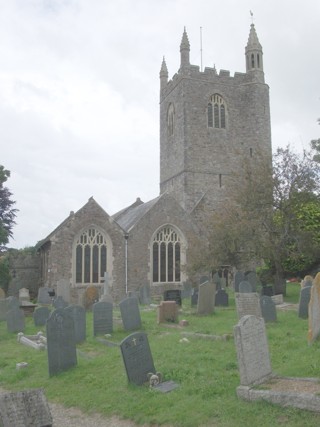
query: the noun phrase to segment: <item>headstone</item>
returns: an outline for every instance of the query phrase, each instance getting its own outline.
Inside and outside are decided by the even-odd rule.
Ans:
[[[18,308],[20,307],[20,303],[18,299],[17,298],[13,296],[10,296],[6,298],[7,302],[7,309],[10,310],[14,308]]]
[[[84,308],[88,310],[92,308],[93,304],[94,304],[99,301],[99,291],[97,287],[93,286],[88,286],[84,292],[83,301]]]
[[[313,284],[311,288],[311,292],[309,306],[309,321],[308,340],[309,344],[310,344],[319,337],[320,333],[320,273],[317,273],[314,279]]]
[[[161,301],[159,306],[158,307],[158,313],[157,320],[158,324],[167,322],[171,322],[175,323],[178,322],[178,306],[175,301]]]
[[[191,306],[196,306],[198,303],[198,298],[199,290],[194,288],[192,292],[191,299]]]
[[[246,386],[260,384],[269,379],[272,375],[270,359],[266,333],[264,320],[255,316],[247,315],[242,317],[234,328],[234,335],[237,353],[238,364],[240,375],[240,384]]]
[[[261,295],[263,295],[270,296],[270,297],[274,295],[273,287],[274,286],[270,284],[268,285],[263,285],[261,289]]]
[[[252,286],[250,282],[245,280],[243,281],[241,281],[239,285],[239,293],[248,293],[253,292]]]
[[[139,298],[140,304],[145,305],[149,305],[151,302],[150,289],[150,285],[148,284],[144,284],[146,285],[142,285],[139,289]]]
[[[223,289],[221,289],[217,291],[215,297],[215,306],[223,306],[227,307],[229,304],[228,296],[227,292]]]
[[[5,293],[4,289],[0,287],[0,299],[5,299],[6,296]]]
[[[192,296],[192,283],[188,280],[184,282],[183,283],[183,288],[181,293],[181,297],[182,299],[189,298]]]
[[[119,303],[119,306],[121,314],[124,330],[129,331],[136,330],[141,328],[141,318],[140,314],[138,298],[134,297],[130,297],[123,300]]]
[[[218,290],[222,288],[222,276],[221,278],[222,272],[221,272],[219,276],[219,272],[217,272],[213,275],[212,279],[213,283],[215,283],[217,291]]]
[[[308,317],[308,308],[310,300],[311,292],[311,286],[305,286],[307,287],[303,287],[300,292],[300,296],[298,308],[298,315],[300,318],[307,319]]]
[[[245,276],[243,272],[241,271],[236,271],[235,275],[234,276],[234,288],[235,292],[239,292],[239,286],[240,282],[244,281],[245,280]]]
[[[199,285],[199,291],[197,309],[197,313],[202,315],[206,315],[214,313],[216,287],[215,283],[209,282]]]
[[[67,313],[69,313],[72,318],[74,322],[75,339],[76,343],[80,343],[85,341],[86,339],[86,313],[84,307],[77,305],[70,305],[64,309]]]
[[[63,300],[68,303],[70,302],[70,284],[69,280],[63,278],[57,281],[57,297],[62,297]]]
[[[181,290],[165,290],[163,296],[164,301],[174,301],[180,306],[182,305]]]
[[[272,299],[275,304],[275,305],[279,305],[283,304],[283,294],[278,294],[276,295],[272,295],[271,297]]]
[[[306,275],[302,281],[301,283],[301,287],[309,287],[307,286],[311,287],[313,283],[313,276],[309,275]]]
[[[0,321],[4,321],[6,320],[7,306],[7,300],[5,299],[0,299]]]
[[[54,299],[53,304],[54,308],[57,309],[63,309],[67,307],[68,306],[68,302],[65,301],[62,297],[63,296],[58,296]]]
[[[7,312],[6,318],[7,322],[7,328],[8,332],[13,333],[20,332],[24,332],[25,328],[25,318],[23,310],[17,307],[13,308]]]
[[[120,345],[121,352],[127,375],[128,380],[129,382],[137,385],[141,385],[147,382],[149,373],[156,373],[151,352],[147,336],[146,333],[138,332],[130,335],[123,340]]]
[[[17,392],[3,393],[0,394],[0,426],[5,427],[52,427],[53,422],[48,403],[42,389],[33,389],[31,390],[26,390]]]
[[[46,324],[47,348],[49,375],[50,377],[59,373],[67,370],[77,365],[76,343],[75,338],[74,321],[67,311],[59,308],[52,312]]]
[[[266,323],[267,322],[276,322],[277,318],[276,307],[271,297],[267,296],[261,296],[260,299],[261,312],[262,316]]]
[[[258,284],[258,280],[259,282],[257,275],[255,271],[249,271],[245,273],[245,280],[249,282],[250,283],[252,288],[252,292],[256,292]]]
[[[50,315],[50,311],[48,307],[46,306],[42,306],[44,307],[38,307],[33,313],[34,326],[42,326],[46,324],[46,322]]]
[[[40,287],[38,291],[38,293],[37,302],[40,304],[51,304],[52,302],[52,298],[49,293],[50,291],[50,293],[54,292],[54,289],[49,287]]]
[[[22,301],[30,301],[30,298],[29,289],[25,288],[21,288],[20,290],[19,288],[19,299],[20,303]]]
[[[250,292],[252,293],[235,293],[235,299],[238,317],[240,320],[243,316],[248,315],[253,315],[257,317],[262,317],[261,309],[260,304],[260,299],[258,294],[256,293]]]
[[[93,330],[94,336],[101,334],[107,334],[113,332],[113,304],[108,302],[98,302],[92,305],[93,313]]]

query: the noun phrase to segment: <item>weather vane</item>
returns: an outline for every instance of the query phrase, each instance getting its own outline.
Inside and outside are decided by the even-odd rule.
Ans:
[[[253,12],[250,10],[251,20],[253,25]]]

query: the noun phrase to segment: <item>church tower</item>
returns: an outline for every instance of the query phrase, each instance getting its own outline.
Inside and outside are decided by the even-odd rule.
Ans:
[[[197,210],[209,212],[215,209],[231,196],[233,183],[240,177],[246,160],[253,163],[256,155],[264,156],[265,161],[271,164],[271,140],[269,94],[269,87],[264,81],[264,76],[261,45],[258,39],[254,25],[252,23],[247,45],[245,49],[246,65],[246,73],[236,72],[232,77],[229,71],[221,70],[218,74],[215,68],[206,68],[201,72],[198,66],[190,64],[190,45],[187,33],[184,29],[180,46],[180,68],[170,81],[168,78],[168,70],[164,58],[160,72],[160,193],[170,192],[186,211],[197,216]]]

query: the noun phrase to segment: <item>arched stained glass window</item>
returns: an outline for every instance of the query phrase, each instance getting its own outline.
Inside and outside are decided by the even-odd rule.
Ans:
[[[208,123],[208,127],[221,128],[226,128],[226,108],[224,100],[220,95],[216,94],[211,97],[207,107]]]

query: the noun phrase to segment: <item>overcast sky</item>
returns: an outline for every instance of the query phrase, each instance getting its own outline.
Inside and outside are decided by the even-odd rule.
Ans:
[[[159,194],[159,73],[163,55],[166,60],[170,78],[178,71],[180,59],[179,46],[185,25],[191,46],[190,59],[192,64],[201,65],[200,26],[202,30],[202,62],[204,66],[241,72],[245,71],[244,51],[248,38],[251,21],[251,9],[259,40],[263,47],[265,78],[270,87],[272,134],[273,149],[289,145],[297,151],[309,148],[310,140],[320,137],[320,128],[316,121],[320,114],[320,0],[307,0],[302,3],[294,0],[0,0],[0,118],[1,140],[0,163],[12,172],[7,184],[19,210],[10,247],[21,248],[34,245],[45,237],[73,211],[80,209],[91,196],[111,215],[139,198],[146,202]]]

